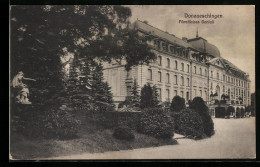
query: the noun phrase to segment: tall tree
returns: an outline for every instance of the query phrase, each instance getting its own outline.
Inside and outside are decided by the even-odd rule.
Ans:
[[[138,85],[136,81],[136,80],[135,78],[133,85],[131,95],[131,105],[133,105],[135,107],[140,107],[140,95],[138,89]]]
[[[72,61],[80,61],[83,59],[87,62],[91,62],[95,59],[106,61],[111,61],[111,59],[126,59],[126,69],[130,69],[132,65],[140,63],[148,63],[150,59],[156,58],[146,43],[147,37],[140,37],[135,30],[128,30],[128,20],[131,15],[131,11],[128,7],[107,5],[93,6],[60,6],[11,6],[11,78],[19,71],[23,71],[27,77],[35,78],[38,81],[31,86],[30,91],[32,96],[30,98],[34,105],[48,106],[59,105],[58,99],[67,93],[64,91],[67,85],[64,85],[64,70],[66,62],[62,61],[65,55],[64,50],[72,54]]]
[[[103,71],[103,69],[101,64],[97,64],[92,73],[91,91],[92,101],[92,107],[94,110],[103,111],[112,111],[114,108],[113,101],[113,97],[111,92],[111,88],[108,86],[107,82],[104,82],[103,75],[102,69]]]
[[[156,90],[157,89],[156,86],[151,87],[151,86],[149,83],[145,85],[144,86],[141,91],[141,97],[140,104],[140,108],[151,108],[158,107],[159,105],[158,94]]]

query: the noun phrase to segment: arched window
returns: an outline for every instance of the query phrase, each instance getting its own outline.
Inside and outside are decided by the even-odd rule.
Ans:
[[[161,82],[162,80],[161,72],[159,70],[158,72],[158,81]]]
[[[160,56],[158,56],[158,65],[160,65],[161,67],[162,63],[162,57]]]
[[[182,75],[181,77],[181,84],[183,87],[184,83],[184,79]]]
[[[194,66],[194,72],[196,75],[196,66]]]
[[[211,71],[211,78],[213,78],[213,71]]]
[[[170,77],[169,73],[166,73],[167,83],[170,83]]]
[[[167,58],[167,67],[170,68],[170,60],[171,59]]]
[[[190,70],[190,67],[188,63],[187,65],[187,70],[188,74]]]
[[[174,75],[174,82],[177,86],[178,82],[177,75]]]
[[[176,59],[175,61],[175,68],[177,71],[178,67],[178,63]]]
[[[184,71],[184,63],[181,63],[182,67],[182,71]]]
[[[148,69],[148,79],[151,80],[152,80],[152,70],[150,69]]]
[[[188,77],[187,80],[187,86],[190,86],[190,82]]]

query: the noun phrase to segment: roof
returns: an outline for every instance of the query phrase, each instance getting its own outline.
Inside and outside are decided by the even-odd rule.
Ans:
[[[241,70],[229,61],[221,57],[216,57],[218,58],[215,58],[209,61],[209,63],[211,63],[218,60],[221,61],[221,62],[224,66],[226,70],[233,74],[234,76],[250,81],[245,72]]]
[[[187,42],[186,42],[172,34],[170,34],[157,28],[150,25],[139,20],[136,20],[133,25],[134,25],[134,27],[139,29],[149,34],[157,36],[163,39],[165,39],[174,44],[176,44],[182,46],[186,48],[191,47],[192,49],[192,46]]]
[[[198,38],[190,39],[187,41],[195,48],[200,51],[208,54],[215,57],[220,57],[220,52],[218,48],[214,45],[209,43],[205,39],[201,37],[196,37]]]

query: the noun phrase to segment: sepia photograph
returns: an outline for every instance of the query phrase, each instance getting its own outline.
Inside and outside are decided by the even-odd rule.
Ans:
[[[255,96],[255,5],[250,5],[10,5],[9,31],[10,29],[9,79],[9,160],[99,160],[140,159],[256,159]]]

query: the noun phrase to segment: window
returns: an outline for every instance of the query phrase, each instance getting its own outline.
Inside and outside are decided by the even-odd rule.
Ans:
[[[189,64],[187,64],[187,71],[189,74],[189,68],[190,70]]]
[[[148,69],[148,79],[151,80],[152,80],[152,70],[150,69]]]
[[[172,46],[170,46],[170,49],[171,53],[174,53],[174,47]]]
[[[161,72],[159,70],[158,72],[158,81],[161,82],[162,80]]]
[[[131,71],[127,71],[127,73],[126,78],[129,79],[131,78]]]
[[[184,95],[184,92],[182,90],[181,92],[181,96],[183,99]]]
[[[204,100],[208,99],[207,98],[207,91],[205,91],[205,99]]]
[[[240,85],[240,79],[239,81],[239,87]]]
[[[239,97],[240,95],[240,88],[239,90]]]
[[[236,87],[236,95],[238,95],[238,89]]]
[[[207,76],[207,69],[205,69],[205,76]]]
[[[131,86],[127,86],[127,96],[131,96]]]
[[[174,81],[176,85],[178,84],[177,75],[174,75]]]
[[[178,63],[176,59],[175,61],[175,68],[177,71],[178,67]]]
[[[194,66],[194,72],[196,75],[196,66]]]
[[[200,67],[200,75],[202,75],[202,69]]]
[[[228,83],[230,83],[230,77],[228,77]]]
[[[196,98],[197,95],[197,90],[195,88],[194,92]]]
[[[181,63],[182,67],[182,71],[184,71],[184,63]]]
[[[213,83],[211,81],[211,89],[213,89]]]
[[[161,88],[157,88],[158,98],[160,101],[161,99]]]
[[[167,83],[170,83],[170,77],[169,73],[166,73],[167,81]]]
[[[162,47],[163,51],[168,51],[168,48],[166,43],[162,42]]]
[[[200,97],[202,97],[202,90],[200,90]]]
[[[167,67],[170,68],[170,60],[171,59],[167,58]]]
[[[187,86],[190,86],[189,78],[187,78]]]
[[[249,87],[249,82],[248,84],[248,89]]]
[[[160,56],[158,56],[158,65],[161,66],[162,64],[162,57]]]
[[[189,92],[186,92],[186,99],[188,102],[189,98]]]
[[[213,78],[213,71],[211,71],[211,78]]]
[[[223,75],[223,80],[225,83],[225,75]]]
[[[238,80],[236,78],[236,87],[238,84]]]
[[[184,79],[182,75],[181,78],[181,85],[184,86]]]
[[[233,84],[233,78],[231,78],[231,84]]]
[[[169,99],[170,97],[170,93],[169,89],[166,89],[167,97],[167,101],[171,100]]]
[[[177,96],[177,90],[174,90],[174,96]]]
[[[219,73],[217,73],[217,79],[219,79]]]

